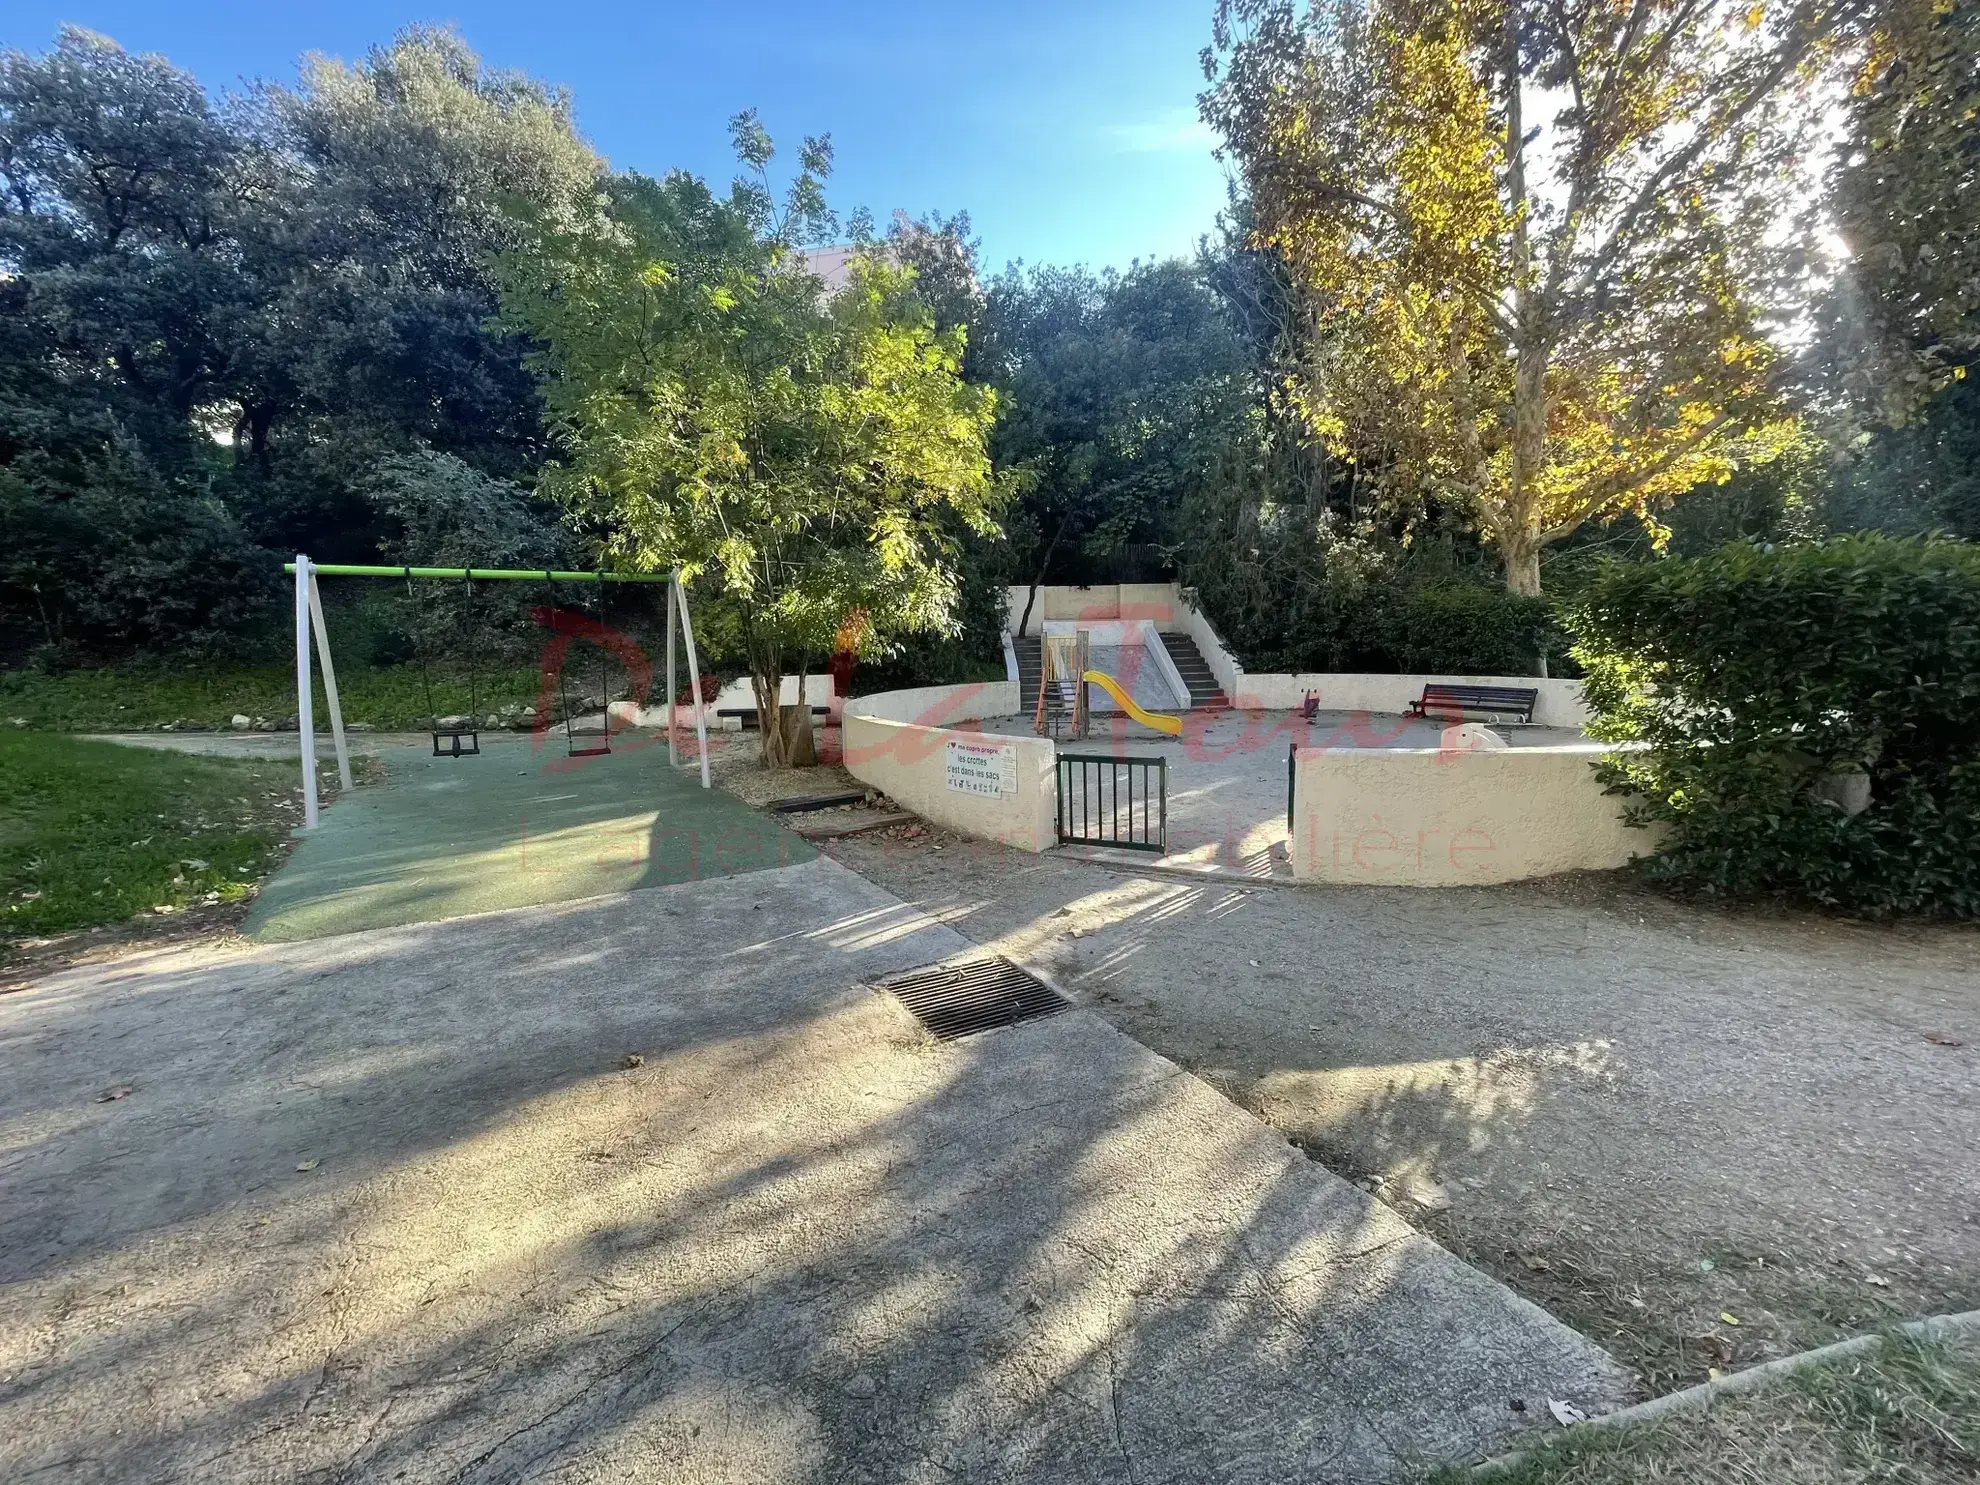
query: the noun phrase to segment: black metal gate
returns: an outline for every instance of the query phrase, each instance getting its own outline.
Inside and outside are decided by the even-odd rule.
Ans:
[[[1166,792],[1167,757],[1126,757],[1061,752],[1057,758],[1058,836],[1060,843],[1105,846],[1167,854]]]

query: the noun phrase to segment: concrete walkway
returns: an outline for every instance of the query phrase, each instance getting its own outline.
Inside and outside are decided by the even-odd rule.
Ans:
[[[0,1004],[0,1479],[79,1481],[808,1481],[1317,1482],[1397,1479],[1421,1462],[1494,1452],[1560,1397],[1596,1412],[1621,1400],[1625,1378],[1600,1349],[1449,1255],[1201,1083],[1084,1011],[942,1045],[863,980],[968,949],[957,933],[826,859],[786,868],[471,919],[250,949],[166,952],[50,978]]]

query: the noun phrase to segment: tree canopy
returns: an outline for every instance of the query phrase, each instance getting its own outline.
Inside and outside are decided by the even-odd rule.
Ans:
[[[915,680],[1001,673],[997,612],[1008,584],[1179,578],[1255,661],[1304,667],[1516,668],[1564,655],[1538,580],[1545,547],[1551,593],[1576,589],[1599,551],[1635,558],[1863,528],[1980,535],[1980,257],[1979,0],[1225,0],[1207,8],[1209,85],[1200,101],[1236,171],[1228,210],[1191,259],[982,269],[968,214],[833,212],[830,138],[809,138],[789,163],[752,112],[731,121],[740,182],[613,172],[583,139],[563,91],[482,63],[457,33],[417,26],[349,61],[306,58],[293,81],[215,92],[169,62],[71,27],[44,52],[0,52],[0,662],[212,654],[279,645],[279,558],[430,560],[491,544],[521,561],[683,564],[760,685],[845,642]]]
[[[1911,416],[1980,358],[1980,0],[1887,0],[1850,92],[1847,154],[1833,180],[1830,205],[1836,230],[1851,251],[1844,312],[1861,316],[1861,323],[1843,326],[1857,355],[1846,373],[1849,393],[1896,422]]]
[[[677,567],[739,603],[768,762],[784,761],[777,702],[786,669],[838,647],[877,655],[901,635],[953,627],[958,595],[948,554],[954,526],[990,534],[1001,491],[984,448],[997,395],[960,377],[965,330],[940,330],[912,291],[913,274],[876,253],[853,258],[845,285],[829,292],[792,243],[823,210],[820,188],[830,152],[811,140],[780,212],[760,180],[743,181],[724,201],[693,177],[620,178],[595,213],[568,226],[542,220],[533,242],[504,259],[504,320],[534,337],[558,444],[543,483],[598,532],[616,560],[644,571]],[[748,119],[736,131],[745,164],[762,173],[772,158],[769,142]]]
[[[1823,0],[1781,8],[1689,3],[1583,4],[1505,0],[1221,0],[1204,107],[1250,191],[1259,240],[1277,249],[1314,294],[1315,323],[1295,378],[1312,429],[1356,461],[1375,462],[1397,480],[1432,483],[1471,502],[1516,591],[1538,592],[1540,549],[1589,521],[1627,513],[1652,523],[1659,504],[1779,450],[1788,434],[1764,322],[1791,263],[1779,226],[1793,217],[1794,163],[1816,123],[1807,90],[1862,16],[1862,0]]]

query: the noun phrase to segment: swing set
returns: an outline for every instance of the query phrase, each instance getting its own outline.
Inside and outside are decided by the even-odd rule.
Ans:
[[[319,564],[300,554],[282,569],[294,576],[296,665],[306,829],[319,824],[311,646],[321,669],[341,787],[348,791],[353,784],[345,732],[317,577],[322,576],[404,580],[417,617],[419,601],[414,580],[465,581],[470,622],[475,612],[475,584],[497,581],[543,583],[548,591],[567,750],[570,757],[602,756],[611,752],[608,636],[605,595],[607,583],[667,584],[667,731],[670,762],[679,765],[676,725],[676,634],[684,640],[689,671],[695,678],[693,707],[702,788],[711,788],[705,710],[692,623],[678,569],[662,574]],[[442,719],[434,713],[429,665],[415,625],[415,645],[434,756],[458,759],[480,755],[479,669],[469,649],[470,712],[462,719]],[[563,657],[572,638],[590,638],[598,650],[602,721],[597,725],[578,725]],[[565,622],[554,601],[557,583],[594,584],[589,610],[574,623]]]

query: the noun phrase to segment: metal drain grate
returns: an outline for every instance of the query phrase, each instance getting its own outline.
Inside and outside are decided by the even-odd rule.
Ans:
[[[1070,1010],[1072,1004],[1039,980],[999,955],[987,958],[920,968],[885,982],[886,986],[937,1038],[953,1039]]]

